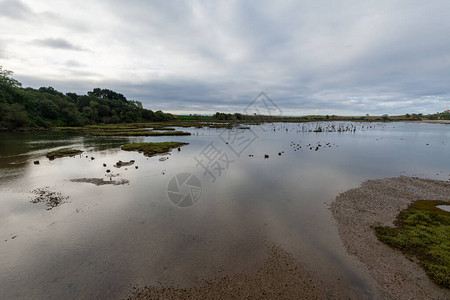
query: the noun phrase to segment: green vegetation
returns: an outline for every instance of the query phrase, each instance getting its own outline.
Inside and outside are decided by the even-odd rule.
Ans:
[[[170,152],[173,148],[177,148],[186,145],[188,145],[188,143],[178,142],[151,142],[149,143],[133,143],[127,144],[121,147],[122,150],[129,151],[136,151],[141,152],[145,155],[150,157],[155,155],[158,154]]]
[[[131,123],[129,124],[120,124],[98,125],[94,125],[82,127],[56,127],[55,130],[68,131],[77,131],[81,132],[86,135],[101,136],[173,136],[190,135],[190,133],[182,131],[177,131],[173,128],[161,126],[161,124],[145,123]]]
[[[450,112],[448,111],[445,112],[428,115],[424,116],[430,120],[450,120]]]
[[[204,115],[192,114],[190,115],[181,115],[177,116],[179,119],[184,120],[197,120],[210,121],[214,120],[214,117],[212,116]]]
[[[417,257],[429,276],[438,284],[450,289],[450,213],[435,207],[438,205],[448,205],[450,202],[420,200],[410,205],[409,208],[401,212],[397,219],[395,228],[387,226],[379,226],[375,228],[376,234],[379,240],[391,246],[399,249],[407,253],[413,254]]]
[[[326,121],[409,121],[432,120],[450,120],[450,115],[448,111],[441,113],[427,115],[417,114],[409,114],[397,116],[352,116],[316,115],[294,117],[234,114],[217,112],[213,116],[195,115],[184,115],[176,116],[160,111],[154,111],[143,108],[142,103],[138,101],[129,100],[123,95],[108,89],[96,88],[84,95],[78,95],[74,93],[63,94],[51,87],[42,87],[38,89],[28,88],[22,88],[22,84],[10,76],[14,73],[8,70],[4,70],[0,65],[0,130],[35,129],[42,129],[59,127],[60,130],[80,130],[87,134],[98,135],[168,135],[167,133],[149,133],[143,131],[126,130],[103,132],[100,127],[93,131],[92,125],[133,124],[130,128],[145,128],[138,123],[146,125],[153,124],[145,127],[155,130],[175,131],[169,135],[181,135],[182,134],[167,126],[190,127],[230,128],[240,124],[259,124],[265,122],[303,122]]]
[[[42,87],[38,89],[28,88],[22,88],[21,83],[11,77],[12,71],[4,70],[0,65],[0,129],[13,130],[19,128],[45,128],[61,126],[82,126],[98,124],[112,124],[148,121],[159,122],[174,119],[173,115],[157,111],[145,109],[139,101],[127,100],[122,94],[106,89],[96,88],[84,95],[78,95],[74,93],[63,94],[51,87]]]
[[[136,129],[131,128],[127,129],[106,130],[102,129],[89,130],[83,130],[84,135],[85,134],[97,136],[175,136],[192,135],[188,132],[180,131],[153,131],[146,129],[138,128]]]
[[[73,156],[82,153],[83,151],[75,149],[64,148],[62,149],[57,150],[47,153],[45,156],[51,160],[54,160],[52,159],[68,156]]]

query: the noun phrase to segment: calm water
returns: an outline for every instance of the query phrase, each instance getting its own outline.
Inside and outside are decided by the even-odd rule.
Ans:
[[[177,137],[100,138],[60,132],[0,133],[0,294],[3,299],[120,298],[127,294],[133,285],[154,284],[158,282],[188,286],[199,282],[205,278],[250,270],[264,259],[268,245],[275,243],[292,253],[303,263],[320,274],[329,287],[331,296],[336,288],[343,287],[353,298],[372,297],[369,277],[359,263],[346,253],[338,236],[336,224],[328,208],[336,195],[369,179],[406,175],[444,180],[450,179],[450,125],[409,123],[370,124],[335,123],[336,126],[356,126],[356,132],[304,132],[317,124],[277,124],[251,126],[251,130],[188,129],[194,135]],[[193,174],[201,182],[201,194],[195,206],[185,208],[176,207],[168,198],[167,187],[172,178],[179,173]],[[172,152],[167,161],[159,161],[160,156],[148,158],[139,153],[119,150],[124,143],[145,141],[184,141],[190,144]],[[41,203],[31,203],[33,189],[45,187],[69,197],[65,203],[50,211]],[[77,178],[107,178],[106,168],[119,175],[113,179],[128,179],[130,184],[117,186],[70,182]],[[45,156],[46,152],[63,147],[73,147],[86,151],[81,155],[49,161]],[[217,158],[207,174],[197,163],[196,158],[206,164],[208,158]],[[119,169],[111,166],[118,161],[135,160],[135,165]],[[180,195],[190,191],[182,187]],[[34,165],[33,160],[40,160],[40,165]]]

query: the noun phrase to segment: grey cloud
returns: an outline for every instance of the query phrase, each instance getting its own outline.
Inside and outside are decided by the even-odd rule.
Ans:
[[[0,2],[0,17],[7,17],[12,18],[23,19],[28,17],[33,14],[32,10],[26,5],[20,1],[18,0],[4,0]]]
[[[83,67],[87,65],[83,64],[80,62],[76,60],[72,59],[65,61],[65,66],[69,67],[73,67],[77,68],[78,67]]]
[[[103,1],[103,20],[112,19],[110,31],[101,32],[103,38],[125,48],[134,54],[133,61],[140,62],[150,60],[146,55],[151,47],[157,45],[174,61],[181,57],[198,62],[200,67],[177,74],[178,69],[170,70],[168,76],[160,76],[156,72],[153,78],[144,80],[136,70],[139,85],[125,76],[119,81],[101,79],[93,85],[92,81],[80,79],[72,69],[84,67],[82,61],[66,61],[67,79],[44,83],[66,91],[76,88],[83,93],[97,86],[117,90],[131,99],[141,100],[148,108],[156,107],[167,110],[194,110],[200,107],[207,111],[241,111],[263,89],[285,111],[307,112],[319,109],[325,113],[345,112],[354,114],[377,113],[434,112],[450,108],[450,91],[448,85],[450,81],[450,41],[444,37],[450,36],[450,20],[446,15],[450,9],[450,2],[445,0],[428,2],[403,0],[397,1],[287,1],[280,3],[272,1],[217,1],[214,5],[199,1],[173,3],[166,1]],[[52,48],[78,50],[82,49],[63,39],[40,39],[41,45]],[[95,21],[85,21],[96,38]],[[165,67],[162,62],[158,67],[164,75]],[[104,70],[95,70],[100,77]],[[104,23],[102,28],[107,28],[110,23]],[[124,55],[123,61],[131,58]],[[159,60],[159,52],[154,59]]]
[[[57,49],[72,50],[82,51],[86,49],[84,49],[78,46],[74,45],[65,39],[61,38],[48,38],[44,39],[34,40],[34,43],[41,46]]]

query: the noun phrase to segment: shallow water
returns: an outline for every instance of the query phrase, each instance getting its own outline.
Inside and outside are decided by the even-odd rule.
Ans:
[[[436,206],[436,207],[442,210],[444,210],[450,212],[450,205],[440,205]]]
[[[0,294],[7,299],[20,298],[116,298],[125,296],[134,284],[172,283],[187,286],[198,283],[204,278],[251,270],[264,259],[269,244],[276,243],[292,253],[304,264],[321,275],[325,282],[330,284],[330,296],[338,288],[348,290],[351,298],[373,297],[370,282],[365,271],[344,249],[338,235],[336,225],[328,208],[336,195],[369,179],[404,175],[449,180],[450,173],[450,126],[441,124],[405,123],[335,123],[339,126],[356,126],[356,132],[306,132],[318,124],[277,124],[251,126],[251,130],[186,129],[194,135],[174,137],[88,137],[62,132],[0,133],[0,204]],[[164,162],[159,156],[148,158],[139,153],[119,150],[124,143],[145,141],[181,141],[190,143],[179,152],[175,148]],[[199,179],[201,187],[192,190],[182,185],[179,195],[191,192],[196,204],[190,207],[179,207],[172,202],[167,194],[169,182],[179,173],[188,173]],[[31,190],[46,187],[69,197],[67,202],[48,211],[43,203],[33,204]],[[106,169],[117,175],[113,180],[128,179],[128,185],[97,185],[69,181],[78,178],[103,178],[108,181]],[[49,161],[45,156],[47,152],[62,147],[73,147],[86,151],[81,155]],[[206,163],[214,154],[216,159],[207,174],[196,162],[202,159]],[[118,161],[136,160],[134,165],[120,168],[112,167]],[[40,165],[32,164],[39,159]]]

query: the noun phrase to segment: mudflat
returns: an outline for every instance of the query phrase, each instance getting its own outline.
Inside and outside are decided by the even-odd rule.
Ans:
[[[419,200],[435,200],[450,201],[450,182],[406,177],[400,177],[366,181],[358,188],[347,191],[339,195],[331,206],[331,210],[337,222],[340,237],[349,253],[356,256],[367,268],[374,281],[377,298],[402,299],[450,299],[450,290],[438,286],[429,279],[427,275],[414,256],[407,255],[384,244],[378,240],[375,234],[374,227],[380,225],[392,226],[399,212],[405,209],[413,202]]]

